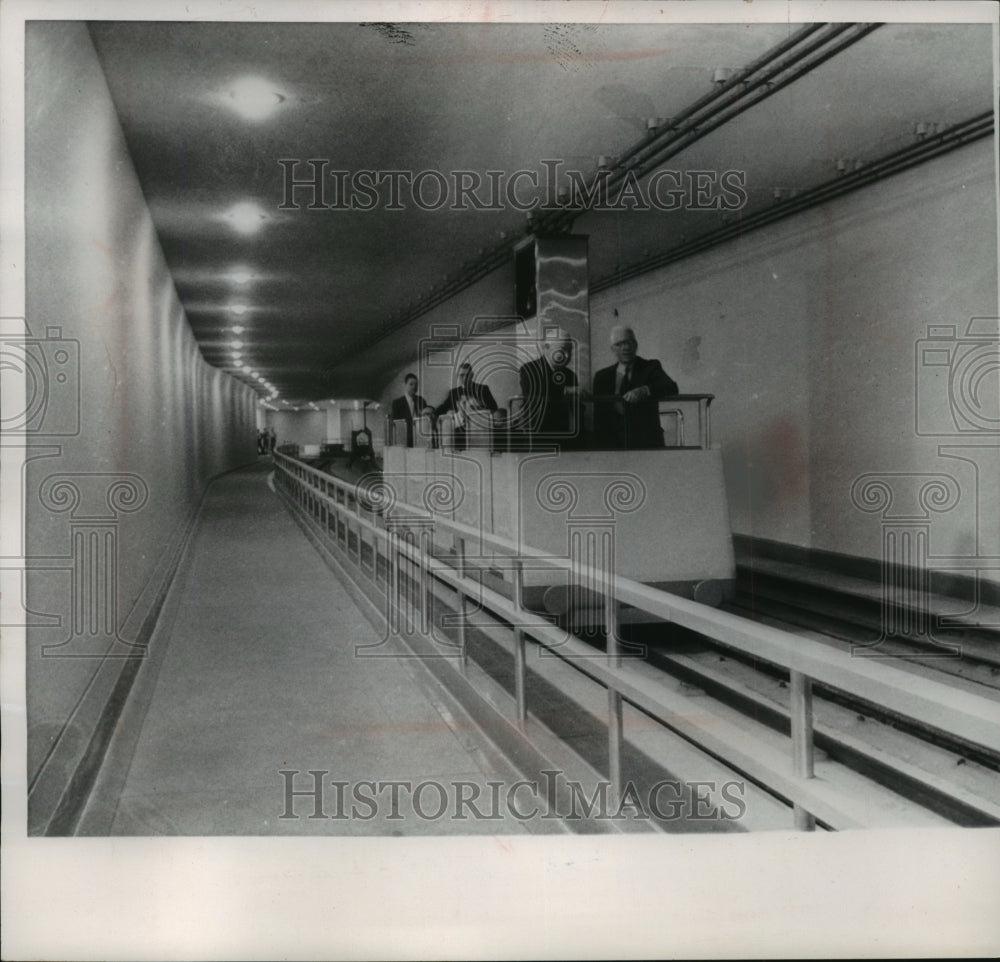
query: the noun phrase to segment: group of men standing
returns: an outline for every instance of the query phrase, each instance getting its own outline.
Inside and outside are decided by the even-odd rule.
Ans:
[[[273,428],[268,429],[259,429],[257,433],[257,450],[258,454],[267,454],[272,453],[276,445],[276,436]]]
[[[497,412],[498,406],[488,386],[473,381],[471,363],[465,362],[459,366],[456,385],[450,389],[444,402],[436,407],[429,406],[424,398],[417,393],[418,381],[416,374],[408,373],[404,379],[404,395],[393,400],[391,410],[392,421],[404,420],[406,424],[406,446],[412,447],[415,420],[423,415],[435,419],[445,414],[452,413],[455,420],[456,430],[464,431],[472,415],[478,411]]]
[[[631,327],[617,325],[611,332],[610,345],[617,362],[594,373],[592,394],[582,389],[572,368],[572,340],[561,330],[549,330],[541,342],[541,355],[518,369],[523,408],[515,416],[515,428],[540,441],[574,446],[580,442],[582,421],[580,401],[590,401],[594,405],[593,428],[595,447],[617,449],[647,449],[664,447],[657,401],[678,394],[677,384],[666,374],[658,360],[639,357],[637,340]],[[406,374],[404,395],[392,401],[392,419],[406,421],[406,446],[413,446],[414,421],[424,414],[433,418],[452,412],[458,432],[464,430],[473,411],[495,412],[499,409],[488,386],[474,381],[471,363],[463,362],[459,367],[457,380],[444,402],[433,409],[417,392],[418,382],[416,374]]]

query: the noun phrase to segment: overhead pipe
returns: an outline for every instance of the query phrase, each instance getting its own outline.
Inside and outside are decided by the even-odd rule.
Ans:
[[[590,291],[596,293],[694,255],[732,239],[807,210],[933,159],[938,156],[993,134],[994,130],[993,110],[975,116],[939,134],[893,152],[854,171],[835,178],[749,216],[741,216],[737,222],[699,236],[690,241],[611,273],[591,284]]]
[[[822,24],[809,24],[733,75],[725,84],[700,98],[676,115],[670,118],[670,122],[666,129],[652,138],[638,142],[628,149],[620,158],[620,162],[628,161],[648,148],[652,148],[670,138],[675,128],[684,123],[691,117],[718,100],[728,98],[729,93],[734,87],[746,82],[748,78],[758,71],[763,69],[814,33],[822,28]],[[839,32],[848,28],[846,26],[833,28]]]
[[[672,119],[669,127],[651,139],[647,137],[633,145],[621,156],[624,161],[641,155],[643,166],[659,164],[738,115],[807,73],[877,28],[878,24],[841,24],[831,25],[809,24],[739,71],[722,86],[697,100]],[[485,253],[479,259],[420,302],[402,318],[385,322],[365,346],[377,343],[451,298],[500,267],[511,258],[512,240],[506,239]],[[539,212],[532,227],[522,235],[561,230],[586,212],[586,208],[562,208]],[[772,79],[794,67],[817,51],[819,56],[805,63],[779,81]],[[626,169],[619,164],[608,177],[616,183],[626,176]],[[711,106],[706,114],[684,131],[676,130],[677,123],[685,124]],[[790,51],[795,51],[776,67],[771,65]],[[845,34],[845,38],[827,49],[822,49]],[[742,89],[736,100],[731,96],[733,89]],[[818,32],[823,33],[820,38],[808,39]],[[751,92],[760,90],[757,96],[747,97]]]
[[[799,78],[876,29],[878,24],[837,26],[761,76],[749,81],[746,70],[737,74],[721,89],[723,95],[735,87],[743,88],[738,98],[731,98],[723,105],[714,107],[700,118],[697,110],[689,109],[671,124],[672,129],[660,138],[660,145],[644,145],[646,149],[638,151],[641,159],[633,164],[620,163],[606,180],[608,189],[625,179],[630,168],[635,176],[643,176],[686,148]],[[566,222],[586,212],[585,207],[572,210],[548,212],[551,216],[541,215],[541,229],[559,230]],[[826,50],[821,49],[845,32],[849,35]],[[820,55],[799,66],[800,62],[818,50]],[[623,156],[627,159],[637,153],[633,151]],[[779,80],[774,78],[791,70]],[[588,186],[593,189],[596,179]],[[757,96],[749,96],[756,90]]]

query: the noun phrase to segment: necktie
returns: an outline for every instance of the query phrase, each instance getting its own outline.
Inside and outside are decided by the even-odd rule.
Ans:
[[[630,380],[631,366],[626,366],[622,379],[620,391],[620,395],[624,395],[630,388]]]

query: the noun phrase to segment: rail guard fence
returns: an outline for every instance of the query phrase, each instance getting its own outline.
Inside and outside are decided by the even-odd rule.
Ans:
[[[1000,703],[902,670],[877,659],[858,660],[846,652],[619,577],[527,549],[501,537],[396,501],[393,490],[375,474],[367,485],[336,478],[275,451],[275,486],[363,575],[386,588],[388,629],[414,629],[417,610],[404,586],[404,564],[409,561],[419,593],[420,629],[427,633],[435,581],[455,590],[458,600],[456,656],[463,667],[467,658],[466,628],[475,606],[512,626],[516,719],[522,729],[526,721],[526,640],[530,639],[606,689],[610,782],[614,793],[622,790],[623,703],[631,705],[792,806],[795,828],[811,831],[818,820],[834,829],[861,828],[871,823],[865,805],[814,773],[812,686],[817,682],[1000,754]],[[665,621],[688,628],[746,654],[764,659],[790,672],[790,742],[788,752],[751,740],[745,730],[719,717],[704,725],[704,706],[668,690],[623,662],[618,621],[618,604],[630,605]],[[608,641],[604,654],[523,605],[524,570],[558,570],[581,578],[604,593],[604,628]],[[505,570],[511,577],[511,598],[471,577],[487,568]],[[433,554],[434,534],[452,534],[455,565]]]

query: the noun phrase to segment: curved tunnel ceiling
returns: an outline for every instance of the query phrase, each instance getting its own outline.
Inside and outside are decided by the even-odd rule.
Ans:
[[[590,179],[601,155],[616,157],[646,134],[649,118],[671,118],[712,90],[716,68],[742,68],[793,34],[802,25],[354,24],[102,22],[89,25],[182,304],[206,360],[244,378],[254,369],[286,399],[370,394],[420,332],[404,329],[389,348],[370,348],[372,334],[481,252],[524,235],[527,216],[503,196],[515,171],[536,171],[544,187],[544,160],[561,160],[561,185],[570,169]],[[989,25],[887,24],[694,144],[666,165],[677,170],[746,171],[747,207],[771,201],[775,192],[807,188],[835,176],[837,158],[872,159],[913,141],[916,123],[957,123],[992,108],[992,43]],[[718,228],[719,211],[650,210],[583,214],[575,228],[591,235],[591,274],[596,278],[649,255],[665,240]],[[335,171],[427,171],[419,184],[425,209],[402,180],[394,211],[387,181],[375,192],[356,185],[350,193],[359,209],[309,209],[312,200],[338,204]],[[287,178],[310,179],[309,159],[325,174],[323,197],[304,187],[286,198]],[[453,171],[481,177],[473,196],[457,205]],[[527,207],[537,198],[522,177],[516,195]]]

